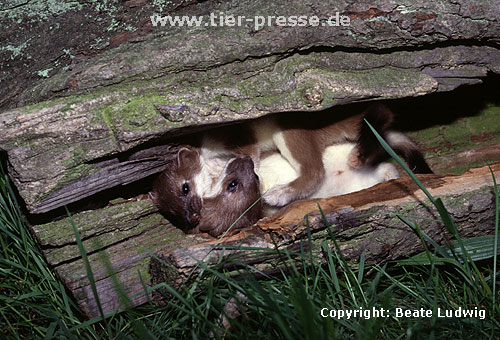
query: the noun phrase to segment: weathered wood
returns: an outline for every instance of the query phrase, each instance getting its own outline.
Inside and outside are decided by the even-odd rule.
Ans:
[[[163,145],[141,150],[133,153],[124,160],[117,157],[109,160],[103,161],[93,164],[86,175],[81,177],[42,199],[31,212],[36,214],[46,212],[63,206],[116,186],[129,184],[164,170],[167,162],[175,156],[178,149],[178,145]]]
[[[294,111],[317,111],[337,105],[369,99],[399,98],[449,90],[461,84],[478,83],[488,72],[500,74],[500,51],[496,43],[500,34],[500,6],[497,1],[451,2],[427,3],[423,1],[343,3],[332,1],[314,1],[309,5],[297,0],[285,3],[264,1],[237,1],[227,2],[207,1],[192,7],[193,13],[207,15],[211,12],[235,13],[249,18],[264,14],[318,16],[323,22],[337,11],[350,17],[351,25],[347,27],[305,26],[285,27],[271,26],[256,30],[250,24],[239,27],[149,27],[153,32],[129,33],[118,47],[84,58],[75,58],[70,67],[54,67],[53,71],[25,88],[6,89],[12,96],[4,105],[17,108],[2,113],[0,117],[0,149],[5,150],[9,159],[9,172],[30,212],[42,212],[80,198],[80,194],[68,195],[67,200],[42,201],[59,190],[73,191],[64,187],[89,174],[94,163],[130,150],[158,137],[171,137],[196,126],[254,118],[273,112]],[[78,11],[68,10],[60,14],[71,19]],[[87,16],[93,9],[84,6],[81,14]],[[64,47],[59,45],[61,55],[66,55]]]
[[[100,301],[105,313],[124,308],[112,280],[112,275],[106,266],[105,257],[109,259],[112,269],[127,295],[131,298],[133,305],[139,305],[146,302],[149,297],[144,292],[144,287],[151,287],[148,265],[151,254],[161,249],[170,249],[204,241],[203,236],[197,235],[186,236],[183,232],[169,224],[158,212],[156,208],[149,199],[127,200],[116,200],[109,207],[96,211],[89,211],[75,214],[72,218],[78,230],[90,262]],[[68,217],[59,221],[33,226],[32,229],[48,262],[71,292],[84,313],[91,318],[100,314],[90,284],[86,269],[77,245],[71,222]]]
[[[0,64],[0,107],[5,111],[0,114],[0,151],[7,151],[9,173],[30,213],[43,213],[112,187],[140,179],[160,170],[171,152],[166,149],[147,149],[159,153],[152,157],[136,151],[147,148],[154,142],[199,129],[206,125],[249,119],[275,112],[292,111],[317,111],[337,105],[371,99],[400,98],[450,90],[462,84],[476,84],[488,73],[500,73],[500,4],[496,1],[460,0],[452,2],[394,1],[294,1],[282,2],[236,0],[229,2],[211,1],[195,2],[176,0],[164,4],[162,15],[171,14],[187,3],[193,5],[176,14],[232,13],[250,18],[256,15],[317,15],[323,22],[337,11],[350,17],[350,27],[279,27],[275,25],[257,30],[250,24],[239,27],[151,27],[149,18],[156,5],[140,0],[110,2],[78,1],[55,8],[52,3],[41,10],[36,2],[19,3],[9,0],[0,13],[3,26],[0,54],[6,62]],[[210,240],[202,235],[186,236],[165,222],[147,200],[114,203],[101,211],[85,212],[74,215],[95,273],[97,288],[106,313],[120,306],[110,275],[98,253],[102,249],[107,253],[114,269],[128,294],[137,294],[132,303],[139,304],[146,300],[137,272],[150,284],[148,251],[157,252],[180,247],[175,260],[182,262],[183,247]],[[47,258],[89,316],[97,315],[96,305],[68,220],[32,227]],[[304,209],[295,207],[279,216],[296,216],[291,221],[270,220],[267,226],[249,228],[231,239],[238,244],[270,246],[266,235],[279,236],[282,247],[293,247],[303,234],[305,226],[292,227],[314,208]],[[329,217],[346,219],[351,208],[336,213],[329,207]],[[206,252],[211,243],[198,247],[198,259]],[[311,221],[320,226],[319,216],[310,215]],[[47,34],[51,36],[51,45],[45,42]],[[165,281],[177,282],[168,274]],[[373,243],[383,249],[384,242]],[[186,278],[182,270],[177,279]],[[158,277],[167,273],[158,269]]]
[[[351,262],[357,261],[360,255],[364,255],[367,262],[378,263],[407,257],[422,251],[423,247],[415,232],[398,219],[395,214],[409,215],[408,220],[414,220],[424,232],[440,244],[453,239],[452,235],[444,228],[437,212],[417,186],[408,178],[400,178],[351,194],[324,199],[299,201],[287,206],[274,216],[260,220],[257,224],[226,237],[220,243],[214,240],[180,249],[173,249],[158,253],[158,259],[153,259],[149,265],[153,283],[166,282],[171,285],[177,286],[185,282],[190,274],[197,271],[199,262],[215,263],[222,257],[237,256],[239,260],[252,264],[260,271],[275,272],[279,256],[271,251],[259,251],[255,252],[235,249],[225,249],[225,247],[255,247],[267,249],[298,249],[302,246],[307,246],[307,229],[306,220],[308,221],[312,235],[312,250],[321,256],[321,244],[327,234],[323,220],[318,210],[318,204],[322,208],[345,258]],[[421,175],[419,177],[433,196],[442,198],[446,207],[458,225],[459,233],[464,238],[494,233],[495,196],[493,189],[493,179],[487,166],[471,170],[460,176]],[[500,179],[500,162],[491,167],[496,177]]]
[[[150,14],[162,12],[188,14],[185,7],[198,2],[190,0],[174,0],[166,2],[155,2],[143,0],[118,1],[114,0],[92,1],[87,0],[58,2],[3,0],[0,6],[0,20],[2,27],[0,34],[0,61],[0,74],[0,110],[22,106],[28,98],[33,102],[39,101],[41,93],[33,92],[30,96],[26,93],[39,81],[54,76],[62,69],[67,69],[79,61],[115,48],[128,41],[135,40],[151,32]],[[26,97],[23,101],[19,96],[23,91]]]
[[[0,20],[4,21],[5,32],[1,37],[10,44],[0,50],[16,72],[31,77],[31,82],[22,81],[14,97],[10,86],[2,86],[1,98],[7,97],[3,106],[20,106],[50,97],[62,96],[140,79],[153,79],[159,76],[194,70],[206,70],[237,61],[247,61],[275,55],[286,56],[290,51],[309,50],[315,47],[338,49],[384,50],[433,46],[443,42],[453,42],[458,45],[473,41],[482,46],[499,41],[500,31],[498,22],[500,7],[496,1],[439,1],[430,3],[422,0],[388,1],[310,1],[306,3],[296,0],[283,3],[260,0],[251,2],[240,0],[226,2],[212,1],[194,2],[178,0],[160,4],[137,0],[124,2],[106,1],[104,5],[89,1],[42,8],[29,2],[13,6],[6,6],[6,10],[0,12]],[[154,27],[149,17],[154,13],[162,15],[204,15],[206,21],[210,13],[221,13],[248,18],[259,16],[317,16],[322,24],[337,12],[350,18],[350,26],[305,26],[283,27],[273,24],[257,29],[252,21],[239,26],[190,26],[176,27],[170,26]],[[45,45],[43,32],[54,37],[50,48],[40,49]],[[452,71],[444,75],[437,74],[440,78],[448,78]],[[461,78],[472,78],[470,72]],[[50,25],[60,27],[55,32]],[[77,22],[78,30],[70,25]],[[5,81],[7,85],[10,79],[6,76]]]

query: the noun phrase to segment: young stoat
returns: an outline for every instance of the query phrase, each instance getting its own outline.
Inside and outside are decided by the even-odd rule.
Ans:
[[[206,232],[217,237],[233,223],[235,228],[251,225],[261,217],[262,213],[261,202],[256,202],[255,197],[260,198],[260,186],[258,177],[254,171],[254,164],[249,156],[240,156],[229,159],[202,159],[195,149],[183,148],[178,153],[178,157],[169,163],[170,172],[163,172],[155,181],[154,190],[150,193],[150,197],[171,222],[188,233]],[[185,182],[179,187],[184,177],[191,177],[195,178],[189,185]],[[242,217],[237,218],[254,204]],[[196,195],[196,191],[201,192],[200,196]],[[206,208],[202,210],[202,201]],[[206,218],[201,218],[202,214]]]
[[[262,203],[259,199],[261,195],[260,189],[259,178],[255,173],[254,168],[254,164],[250,157],[246,156],[238,156],[229,161],[216,181],[215,181],[211,191],[207,192],[207,196],[203,197],[203,203],[197,228],[201,232],[206,232],[215,237],[220,235],[232,226],[233,229],[244,227],[251,225],[262,217]]]
[[[155,181],[153,185],[153,190],[148,194],[151,199],[173,224],[189,233],[194,233],[199,232],[197,226],[200,219],[200,215],[202,204],[202,198],[208,195],[208,191],[212,188],[212,184],[221,173],[228,160],[221,158],[205,159],[200,157],[196,149],[189,147],[184,147],[179,150],[175,158],[170,160],[167,164],[166,170],[161,173]]]
[[[256,222],[259,218],[274,213],[277,208],[266,206],[261,207],[259,199],[262,193],[275,187],[289,183],[296,179],[299,175],[291,165],[281,154],[274,152],[263,157],[260,162],[260,190],[256,190],[259,186],[259,179],[251,168],[249,159],[235,158],[216,181],[222,183],[212,194],[212,198],[203,198],[203,203],[200,215],[199,230],[207,232],[214,236],[220,235],[234,223],[233,229],[248,226]],[[325,176],[319,188],[307,198],[323,198],[345,194],[364,189],[385,181],[400,177],[395,165],[387,162],[383,162],[376,165],[369,165],[356,169],[348,166],[348,158],[355,145],[354,143],[343,143],[327,147],[322,155],[322,161],[325,171]],[[249,212],[244,212],[255,203]],[[236,190],[232,185],[240,185]]]
[[[340,195],[361,190],[391,179],[399,178],[399,172],[393,164],[385,161],[375,165],[366,165],[360,168],[354,168],[348,165],[348,160],[355,145],[354,143],[342,143],[327,147],[323,153],[322,160],[325,171],[325,177],[318,190],[307,198],[323,198]],[[278,185],[282,185],[293,181],[298,175],[288,162],[278,153],[272,153],[264,157],[261,161],[260,169],[261,179],[261,191],[264,192]]]
[[[364,123],[363,118],[367,119],[395,150],[401,154],[415,173],[426,173],[431,172],[417,146],[405,135],[389,130],[394,114],[383,104],[376,104],[368,108],[365,112],[339,120],[334,117],[315,114],[313,119],[304,113],[294,113],[272,117],[265,117],[250,123],[224,127],[202,135],[196,147],[179,153],[176,161],[171,163],[154,184],[152,198],[161,209],[167,209],[180,223],[188,228],[196,227],[200,212],[200,198],[205,196],[207,188],[211,186],[214,176],[206,174],[218,172],[202,170],[207,166],[216,163],[215,169],[222,169],[218,161],[236,155],[249,155],[254,162],[257,175],[259,175],[261,156],[264,152],[277,151],[289,163],[297,175],[291,182],[277,185],[268,190],[263,199],[267,205],[279,207],[298,199],[309,197],[318,190],[323,182],[325,171],[322,160],[323,151],[330,145],[346,142],[355,143],[348,159],[348,164],[355,168],[378,163],[385,154],[372,133]],[[191,159],[198,159],[190,165]],[[178,199],[181,203],[174,203]]]

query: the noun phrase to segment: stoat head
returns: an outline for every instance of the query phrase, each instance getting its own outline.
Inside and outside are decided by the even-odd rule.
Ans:
[[[248,226],[254,223],[261,217],[262,209],[260,198],[259,181],[258,177],[254,171],[254,164],[250,157],[246,156],[240,156],[232,159],[227,163],[222,173],[214,185],[212,191],[203,198],[203,204],[201,212],[201,218],[198,226],[200,231],[207,232],[213,236],[218,236],[228,229],[234,223],[233,229]],[[244,212],[252,206],[248,212]]]
[[[163,214],[175,225],[183,229],[188,232],[197,232],[197,226],[200,220],[200,216],[202,205],[202,200],[197,190],[195,180],[196,176],[202,171],[202,166],[199,154],[197,150],[193,148],[186,147],[179,150],[176,157],[169,162],[166,168],[155,181],[153,185],[153,189],[149,195],[152,200]]]

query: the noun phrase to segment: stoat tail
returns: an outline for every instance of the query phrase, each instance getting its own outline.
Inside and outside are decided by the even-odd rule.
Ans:
[[[393,121],[394,115],[390,109],[385,104],[374,104],[365,113],[365,118],[396,152],[402,156],[410,168],[415,173],[432,173],[432,171],[426,162],[422,153],[415,142],[403,133],[395,131],[389,129]],[[363,121],[360,127],[357,144],[359,161],[364,164],[376,164],[386,159],[388,156],[367,124]]]
[[[425,160],[423,155],[416,143],[412,141],[409,137],[404,134],[400,132],[394,131],[388,131],[384,133],[384,137],[388,144],[393,148],[395,152],[401,155],[404,159],[413,173],[418,174],[433,173],[429,166]]]

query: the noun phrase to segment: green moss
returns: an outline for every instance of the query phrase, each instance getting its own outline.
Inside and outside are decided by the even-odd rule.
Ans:
[[[62,163],[65,168],[69,169],[73,167],[77,166],[86,160],[86,154],[85,150],[80,146],[82,145],[72,145],[73,148],[72,152],[72,156],[64,161]]]
[[[327,88],[327,89],[324,90],[323,94],[323,98],[322,105],[324,109],[328,108],[334,105],[336,99],[334,94],[332,90]]]
[[[54,193],[58,191],[68,184],[69,184],[82,177],[88,174],[92,168],[92,165],[88,164],[80,164],[76,166],[67,170],[62,178],[56,185],[54,188],[39,196],[34,204],[36,204],[36,202],[40,202]]]
[[[116,109],[121,111],[120,112],[123,118],[129,125],[138,127],[145,126],[147,127],[148,123],[149,122],[158,117],[158,112],[154,106],[162,102],[162,98],[159,96],[150,94],[148,95],[137,96],[130,99],[120,107]]]
[[[136,268],[140,272],[140,276],[144,282],[151,282],[152,276],[149,271],[149,265],[151,260],[151,256],[145,256],[139,263]]]
[[[7,150],[7,151],[15,148],[19,146],[24,146],[24,145],[28,146],[39,137],[38,135],[32,132],[27,131],[15,139],[8,140],[0,142],[0,149]],[[30,150],[32,150],[31,147]]]
[[[474,147],[482,145],[494,144],[500,141],[500,107],[496,106],[488,106],[477,114],[473,116],[464,117],[460,118],[449,124],[442,126],[434,126],[415,132],[408,133],[410,136],[419,142],[423,149],[430,150],[426,156],[440,156],[454,153]],[[453,170],[456,171],[461,171],[464,167]]]
[[[168,125],[168,121],[161,118],[155,106],[159,104],[168,105],[176,104],[167,100],[163,96],[153,93],[146,94],[141,94],[130,96],[123,102],[115,102],[103,108],[103,117],[108,125],[114,132],[128,130],[147,130],[145,131],[156,130],[158,127],[158,123],[162,122]]]
[[[126,202],[103,209],[83,212],[73,215],[72,218],[79,231],[81,238],[85,239],[97,232],[100,233],[111,232],[121,227],[131,227],[126,223],[132,223],[134,220],[126,220],[136,214],[141,215],[145,212],[153,212],[154,208],[151,201],[147,200]],[[68,217],[58,221],[36,226],[33,227],[42,245],[47,245],[56,246],[75,242],[71,221]],[[144,223],[143,228],[148,228],[153,223],[161,222],[162,219],[160,215],[154,215],[158,217],[154,221],[150,220],[144,220],[151,223]],[[123,235],[116,235],[116,237],[123,237]]]
[[[105,107],[101,109],[95,109],[94,111],[97,115],[98,117],[102,118],[102,119],[107,127],[111,133],[111,136],[116,144],[117,145],[119,146],[119,142],[116,136],[116,129],[111,120],[112,109],[108,107]]]
[[[500,137],[500,106],[489,106],[481,111],[479,115],[472,117],[465,122],[473,134],[478,135],[482,133],[491,133],[497,136],[495,137]]]

